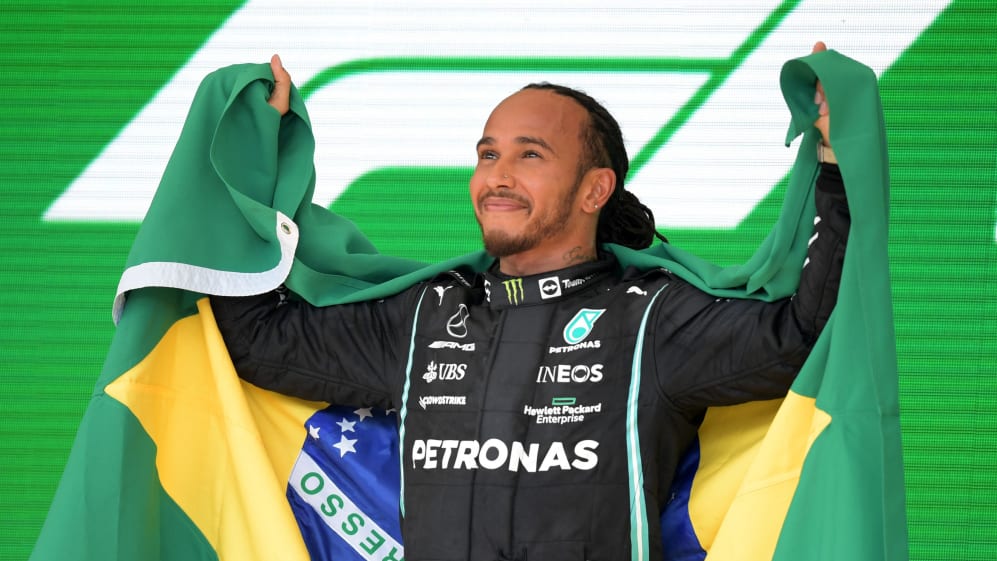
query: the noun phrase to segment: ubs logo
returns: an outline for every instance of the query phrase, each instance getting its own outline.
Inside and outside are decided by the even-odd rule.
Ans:
[[[461,363],[437,363],[433,361],[427,365],[427,370],[422,377],[427,383],[431,383],[437,380],[443,381],[450,380],[462,380],[466,374],[467,364]]]

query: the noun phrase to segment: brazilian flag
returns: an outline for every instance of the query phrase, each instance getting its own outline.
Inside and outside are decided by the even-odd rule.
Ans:
[[[314,139],[301,97],[293,91],[291,111],[282,118],[266,104],[272,81],[267,65],[241,65],[219,70],[203,82],[154,201],[136,239],[115,300],[117,332],[32,559],[152,560],[233,559],[401,559],[404,555],[397,525],[397,438],[357,432],[379,418],[391,429],[391,412],[372,412],[359,403],[346,408],[282,397],[241,382],[233,370],[204,294],[247,295],[285,286],[317,306],[383,297],[458,265],[484,269],[491,261],[481,252],[434,265],[380,255],[350,222],[310,203],[314,185]],[[778,223],[749,262],[722,269],[666,244],[640,252],[609,246],[623,263],[646,267],[665,266],[716,296],[777,299],[794,293],[814,220],[813,191],[816,174],[813,85],[820,78],[834,113],[832,139],[844,176],[853,220],[837,308],[786,400],[710,410],[699,435],[699,455],[686,506],[676,513],[692,531],[684,539],[711,559],[907,559],[894,340],[886,242],[888,187],[887,152],[876,78],[869,69],[832,51],[788,62],[782,70],[782,89],[792,116],[787,141],[804,134]],[[634,530],[634,560],[647,550],[646,533]],[[367,471],[345,460],[364,453]]]

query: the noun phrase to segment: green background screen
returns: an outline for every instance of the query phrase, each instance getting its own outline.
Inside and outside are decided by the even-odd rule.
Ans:
[[[997,2],[986,0],[859,2],[747,1],[571,3],[569,8],[532,7],[508,2],[212,2],[115,0],[103,2],[2,2],[0,11],[4,49],[0,205],[4,227],[0,247],[0,559],[25,559],[36,540],[113,333],[110,306],[130,245],[200,78],[214,68],[238,62],[263,62],[278,51],[306,98],[317,136],[318,201],[355,220],[383,252],[434,261],[480,247],[466,191],[479,132],[492,106],[518,86],[540,79],[580,86],[620,116],[633,164],[628,185],[651,206],[671,242],[724,264],[748,257],[775,220],[793,152],[782,145],[789,114],[774,97],[780,63],[808,52],[816,39],[872,66],[880,77],[891,158],[890,258],[898,351],[911,559],[997,560],[997,200]]]

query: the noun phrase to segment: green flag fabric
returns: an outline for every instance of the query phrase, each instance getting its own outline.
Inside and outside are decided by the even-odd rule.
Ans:
[[[233,559],[308,558],[282,496],[301,436],[277,427],[301,427],[301,420],[321,406],[273,395],[237,381],[202,295],[251,295],[284,285],[316,306],[384,297],[459,265],[483,271],[493,261],[481,251],[433,265],[381,255],[351,222],[311,203],[314,186],[314,138],[301,96],[292,88],[291,111],[281,118],[266,102],[273,82],[268,65],[246,64],[220,69],[203,81],[156,196],[136,238],[113,305],[118,328],[32,559]],[[667,268],[717,296],[773,300],[791,295],[797,286],[814,218],[813,190],[817,172],[814,83],[821,79],[833,114],[831,137],[845,182],[852,221],[837,307],[788,397],[751,445],[747,461],[722,477],[726,482],[718,493],[709,481],[695,482],[689,513],[709,559],[906,559],[906,535],[895,351],[887,258],[888,174],[885,134],[875,75],[868,68],[831,50],[786,63],[780,81],[792,117],[786,143],[803,134],[778,222],[751,259],[743,265],[721,268],[667,244],[640,251],[607,245],[624,265]],[[737,407],[709,412],[700,436],[704,449],[737,436]],[[190,462],[192,446],[205,455],[203,463]]]

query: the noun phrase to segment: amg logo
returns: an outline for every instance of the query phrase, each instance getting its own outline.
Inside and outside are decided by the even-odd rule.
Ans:
[[[566,346],[549,347],[548,354],[557,354],[570,352],[581,349],[587,349],[600,348],[601,344],[599,340],[595,340],[593,341],[584,341],[577,344]]]
[[[492,470],[505,469],[509,471],[542,472],[558,469],[565,471],[573,470],[591,470],[597,466],[599,458],[595,451],[600,443],[593,440],[583,440],[573,445],[571,457],[566,450],[565,443],[554,441],[541,454],[541,444],[514,442],[510,444],[494,438],[481,443],[474,440],[462,440],[418,439],[413,442],[410,455],[413,469],[461,469],[470,470],[483,469]]]
[[[446,395],[444,396],[420,396],[419,401],[419,405],[425,410],[429,406],[462,406],[466,405],[466,396]]]
[[[538,383],[569,383],[600,382],[603,378],[602,370],[603,364],[595,364],[591,366],[583,365],[576,365],[574,366],[562,364],[555,366],[547,366],[541,365],[539,368],[536,381]]]
[[[475,351],[475,343],[462,344],[451,341],[434,341],[427,347],[432,348],[438,348],[455,349],[465,351]]]

